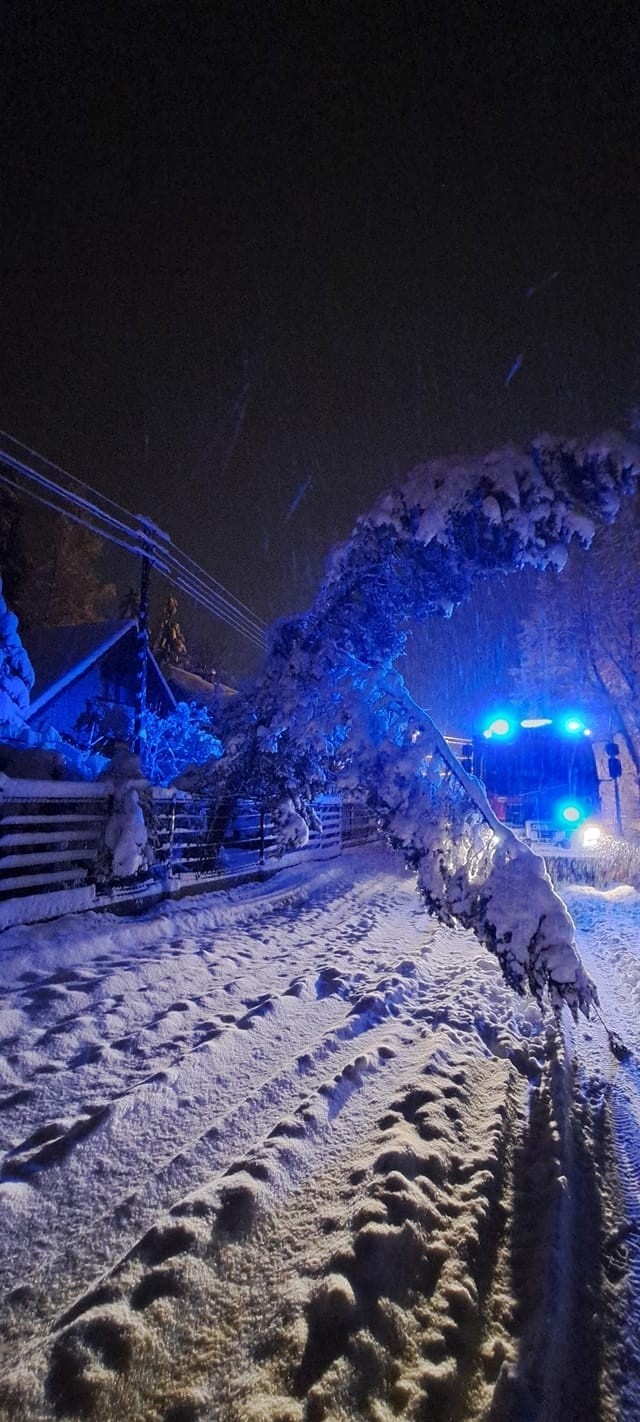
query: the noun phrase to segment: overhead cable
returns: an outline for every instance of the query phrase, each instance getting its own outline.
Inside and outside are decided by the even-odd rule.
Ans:
[[[100,500],[119,510],[115,502],[91,490],[89,486],[60,470],[63,476],[92,497],[64,488],[46,474],[32,468],[13,454],[0,449],[0,481],[19,494],[26,494],[51,510],[68,518],[134,556],[145,557],[169,582],[178,587],[215,616],[259,646],[263,646],[265,623],[245,604],[202,568],[188,555],[175,548],[169,537],[144,515],[133,516],[123,509],[118,517],[100,507]],[[36,454],[39,460],[50,468],[58,468]],[[8,435],[15,447],[19,443]]]

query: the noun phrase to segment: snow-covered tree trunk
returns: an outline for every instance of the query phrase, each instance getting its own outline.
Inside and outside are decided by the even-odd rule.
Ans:
[[[414,469],[404,484],[384,495],[333,557],[312,610],[300,619],[275,625],[264,670],[251,690],[230,709],[225,755],[213,774],[222,794],[239,788],[251,774],[276,805],[287,797],[299,813],[316,791],[340,786],[374,806],[389,837],[416,870],[425,902],[445,921],[466,924],[497,954],[508,981],[521,991],[528,985],[538,997],[548,988],[553,1002],[588,1012],[596,991],[577,957],[572,921],[555,892],[540,860],[495,819],[478,782],[466,775],[432,722],[413,702],[392,664],[404,649],[405,630],[412,619],[450,613],[478,578],[527,566],[562,568],[573,536],[588,546],[598,522],[611,522],[640,472],[640,454],[615,435],[587,445],[543,437],[523,451],[511,447],[465,463],[437,460]]]

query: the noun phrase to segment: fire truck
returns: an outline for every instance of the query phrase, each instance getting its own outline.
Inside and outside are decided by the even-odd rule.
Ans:
[[[539,841],[585,849],[594,848],[602,834],[600,784],[590,729],[581,715],[573,712],[549,715],[520,717],[510,710],[498,710],[487,716],[478,732],[470,741],[452,740],[452,746],[464,766],[482,782],[495,815],[529,842]],[[617,743],[610,742],[604,747],[618,807],[618,781],[621,771]]]

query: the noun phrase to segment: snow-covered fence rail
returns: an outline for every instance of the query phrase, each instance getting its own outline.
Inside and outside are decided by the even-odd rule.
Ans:
[[[250,873],[257,870],[297,862],[300,856],[327,857],[340,853],[343,842],[343,808],[338,797],[322,796],[314,806],[320,828],[311,830],[308,843],[304,847],[282,851],[274,819],[255,800],[243,799],[236,804],[232,814],[205,795],[195,796],[182,792],[154,789],[153,794],[153,836],[155,848],[154,869],[181,881],[198,880],[203,877]],[[369,838],[373,837],[375,826],[369,820]]]
[[[378,822],[376,817],[370,809],[363,805],[351,802],[342,802],[341,811],[341,842],[343,847],[362,845],[372,841],[379,832]]]
[[[0,778],[0,927],[88,907],[95,903],[95,867],[109,812],[109,799],[102,785],[79,783],[16,781],[2,774]],[[44,916],[40,911],[46,901],[47,908]]]
[[[376,823],[362,808],[343,804],[338,797],[322,796],[314,806],[318,827],[310,831],[308,844],[282,852],[273,818],[251,799],[239,801],[231,815],[229,806],[217,805],[209,796],[138,785],[148,831],[147,864],[137,875],[117,880],[110,872],[109,855],[105,848],[105,832],[113,811],[115,787],[109,782],[85,783],[19,781],[0,774],[0,928],[57,916],[63,913],[148,899],[275,870],[307,859],[337,856],[343,847],[376,837]]]
[[[155,852],[153,866],[156,872],[167,876],[198,877],[217,872],[219,856],[225,825],[207,796],[192,796],[183,792],[174,792],[156,788],[152,792],[153,819],[152,832]]]

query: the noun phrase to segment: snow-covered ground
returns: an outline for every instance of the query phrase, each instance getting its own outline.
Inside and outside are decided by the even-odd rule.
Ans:
[[[1,1328],[0,1415],[11,1422],[58,1417],[150,1422],[346,1422],[355,1419],[489,1419],[493,1422],[632,1422],[640,1417],[640,1025],[640,896],[632,891],[566,890],[586,966],[598,980],[604,1016],[635,1052],[626,1063],[613,1058],[599,1022],[556,1020],[506,988],[495,962],[467,932],[446,931],[426,916],[400,860],[380,846],[282,872],[267,883],[172,905],[135,920],[85,914],[0,937]]]

